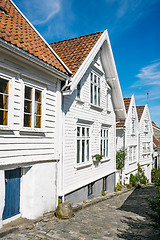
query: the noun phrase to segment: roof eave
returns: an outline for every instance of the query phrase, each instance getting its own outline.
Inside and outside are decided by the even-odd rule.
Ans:
[[[7,51],[9,51],[9,53],[14,55],[17,54],[20,58],[21,56],[24,60],[28,60],[28,61],[33,63],[48,70],[56,75],[56,77],[60,80],[65,81],[69,76],[61,71],[50,65],[30,54],[11,44],[5,41],[0,38],[0,47],[1,47]]]

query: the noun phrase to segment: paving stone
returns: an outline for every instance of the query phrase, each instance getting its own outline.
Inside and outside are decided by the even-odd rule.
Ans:
[[[24,240],[31,239],[38,240],[42,239],[65,240],[98,240],[123,239],[131,240],[146,239],[160,239],[160,238],[157,238],[158,232],[154,230],[151,225],[152,221],[148,215],[151,211],[148,204],[146,197],[152,198],[155,194],[155,189],[153,185],[136,190],[134,190],[120,194],[112,194],[112,198],[109,197],[98,203],[85,207],[83,201],[83,208],[75,213],[75,215],[72,219],[62,220],[56,218],[52,212],[47,214],[33,222],[28,222],[27,221],[28,225],[20,226],[18,230],[15,227],[15,231],[6,232],[6,236],[2,235],[2,240],[7,240],[11,239],[16,240]],[[90,199],[86,204],[91,203]]]

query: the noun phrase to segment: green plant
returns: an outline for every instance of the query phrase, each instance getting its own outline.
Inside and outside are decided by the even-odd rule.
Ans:
[[[122,169],[123,169],[125,163],[125,159],[127,155],[127,150],[125,149],[119,149],[121,150],[117,151],[116,156],[116,166],[117,170],[121,170],[121,174],[122,173]]]
[[[144,184],[145,184],[147,183],[147,179],[142,168],[140,164],[138,163],[137,167],[138,167],[137,171],[138,170],[136,174],[135,175],[137,183]]]
[[[102,196],[105,196],[106,194],[104,190],[102,190],[101,193]]]
[[[155,180],[157,180],[157,178],[160,174],[160,169],[153,168],[151,172],[151,180],[154,184]]]
[[[62,202],[62,200],[60,199],[58,199],[58,204],[59,206]]]
[[[131,189],[132,185],[131,182],[130,184],[126,184],[127,189]]]
[[[118,182],[116,186],[116,192],[119,191],[123,190],[122,189],[122,185]]]
[[[92,158],[94,158],[99,161],[103,158],[103,155],[97,154],[93,155]]]
[[[137,182],[136,177],[132,174],[130,174],[130,184],[132,184],[132,186],[137,187]]]
[[[158,192],[158,194],[153,198],[155,199],[148,199],[149,204],[151,208],[154,212],[156,214],[152,214],[151,216],[154,222],[156,229],[157,227],[160,231],[160,223],[159,225],[160,221],[160,171],[156,169],[157,170],[153,170],[154,174],[154,184]]]

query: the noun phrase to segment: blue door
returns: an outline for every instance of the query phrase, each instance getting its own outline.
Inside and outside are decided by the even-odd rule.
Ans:
[[[10,170],[5,171],[5,205],[3,213],[3,220],[11,217],[16,215],[20,213],[20,186],[21,170],[20,168],[16,168],[18,169]]]

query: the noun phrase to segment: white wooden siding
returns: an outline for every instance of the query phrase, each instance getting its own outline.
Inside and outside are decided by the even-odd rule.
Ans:
[[[9,96],[11,103],[9,107],[9,112],[10,130],[4,130],[0,129],[0,166],[2,165],[22,163],[28,162],[54,160],[55,142],[55,132],[56,110],[56,97],[57,81],[56,79],[52,79],[50,75],[45,74],[39,70],[28,65],[23,66],[23,62],[19,62],[14,59],[10,58],[10,62],[14,71],[9,70],[10,67],[7,62],[5,63],[7,56],[0,55],[0,61],[3,61],[3,67],[0,66],[0,73],[11,81],[11,86],[9,90]],[[23,131],[22,125],[23,109],[23,85],[25,82],[30,83],[35,87],[43,89],[44,96],[42,105],[44,121],[42,122],[43,126],[43,132],[29,131]]]
[[[115,170],[115,114],[113,108],[112,101],[110,98],[109,104],[110,112],[107,112],[106,105],[106,96],[107,86],[104,75],[102,75],[101,80],[101,104],[100,108],[91,106],[90,101],[90,73],[92,69],[91,65],[81,80],[82,85],[81,92],[81,101],[76,100],[76,90],[69,96],[64,96],[64,110],[65,114],[64,119],[64,134],[65,132],[64,141],[64,194],[66,194],[103,177],[114,172]],[[76,135],[77,121],[83,121],[90,125],[90,147],[91,145],[90,162],[91,164],[81,168],[78,168],[76,164],[76,147],[77,137]],[[98,166],[93,165],[92,156],[95,154],[100,154],[100,132],[102,124],[108,125],[109,129],[109,157],[108,161],[101,161]],[[93,63],[96,68],[97,66],[102,73],[103,70],[102,65],[99,57],[98,60],[99,65]]]

